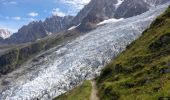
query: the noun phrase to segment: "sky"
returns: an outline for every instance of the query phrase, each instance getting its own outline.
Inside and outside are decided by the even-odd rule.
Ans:
[[[56,15],[61,16],[71,15],[75,16],[84,6],[90,2],[90,0],[0,0],[0,28],[4,28],[9,30],[13,32],[15,32],[24,25],[26,25],[30,22],[34,21],[43,20],[48,17]]]

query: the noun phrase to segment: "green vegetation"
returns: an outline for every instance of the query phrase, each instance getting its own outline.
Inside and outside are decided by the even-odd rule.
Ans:
[[[165,12],[165,13],[158,17],[151,25],[148,29],[144,31],[141,37],[129,45],[126,50],[122,53],[102,70],[101,76],[97,78],[97,83],[99,95],[101,100],[169,100],[170,94],[170,6]],[[89,82],[86,88],[82,88],[82,86],[81,86],[58,97],[56,100],[88,100],[90,96],[82,97],[89,93],[90,95],[90,84]],[[83,83],[86,84],[88,83]]]
[[[144,31],[141,37],[128,46],[126,50],[123,52],[115,59],[108,65],[103,69],[101,75],[97,79],[97,83],[99,95],[101,100],[163,100],[167,97],[170,97],[170,6],[165,12],[165,13],[158,17],[151,25],[148,29]],[[0,64],[1,68],[0,69],[1,73],[14,69],[16,65],[21,64],[26,60],[40,51],[45,50],[63,41],[62,37],[57,39],[54,39],[46,41],[41,41],[25,47],[21,48],[14,49],[4,55],[0,56]],[[89,81],[86,81],[80,86],[54,99],[55,100],[89,100],[91,91],[91,85]],[[68,38],[66,37],[63,38]]]
[[[90,81],[85,81],[83,84],[72,90],[64,94],[59,96],[60,97],[58,97],[53,100],[89,100],[91,92],[92,87]]]
[[[46,50],[54,46],[54,45],[58,45],[56,44],[60,42],[60,40],[58,39],[51,39],[53,40],[48,40],[44,41],[36,42],[29,45],[24,46],[17,48],[19,47],[15,48],[12,48],[12,49],[8,51],[4,54],[0,56],[0,74],[5,74],[17,68],[17,66],[19,66],[25,62],[32,57],[36,55],[41,52],[41,51]]]
[[[97,80],[97,84],[99,91],[99,95],[101,99],[102,100],[159,100],[164,100],[164,98],[169,97],[170,97],[170,6],[165,12],[165,13],[158,17],[151,25],[142,35],[142,36],[131,44],[132,45],[127,46],[127,49],[122,53],[108,65],[103,70],[100,77]]]

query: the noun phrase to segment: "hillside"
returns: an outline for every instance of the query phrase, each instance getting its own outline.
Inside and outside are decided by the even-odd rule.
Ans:
[[[75,30],[70,30],[73,32],[64,33],[64,37],[61,32],[61,38],[50,37],[43,40],[39,40],[34,44],[18,48],[14,51],[1,56],[0,65],[2,64],[1,70],[2,74],[0,80],[0,100],[4,100],[8,99],[15,100],[21,99],[22,100],[50,100],[56,97],[65,92],[69,91],[80,84],[85,80],[91,79],[99,75],[101,71],[101,69],[120,53],[125,50],[126,46],[130,44],[133,41],[139,38],[144,30],[150,26],[151,22],[167,8],[167,4],[155,7],[147,12],[140,15],[129,18],[124,19],[100,25],[94,30],[82,35],[77,32],[75,37]],[[106,78],[100,78],[101,84],[98,84],[99,88],[104,83]],[[105,90],[105,87],[98,92],[100,93]],[[94,90],[93,88],[94,84],[92,84],[92,91]],[[105,91],[108,93],[108,90]],[[83,93],[77,92],[82,94]],[[10,63],[7,62],[10,61]]]
[[[160,16],[151,24],[150,28],[147,29],[138,40],[135,41],[130,45],[126,47],[128,48],[115,59],[105,68],[103,70],[100,77],[97,79],[99,92],[99,97],[100,95],[101,100],[118,100],[116,99],[125,100],[155,100],[157,99],[162,100],[162,98],[170,97],[170,63],[170,6],[166,11],[165,13]]]
[[[169,99],[165,98],[170,96],[170,61],[170,32],[169,28],[170,22],[170,6],[165,12],[165,13],[158,17],[151,25],[148,29],[144,31],[141,37],[129,45],[126,50],[122,53],[115,59],[103,69],[101,75],[96,79],[98,88],[98,95],[100,98],[100,100],[158,100],[156,99],[163,100],[167,100]],[[75,92],[73,91],[79,91],[79,87],[73,90],[58,97],[56,100],[73,100],[69,98],[68,97],[72,96]],[[77,95],[79,95],[83,93],[87,93],[87,90],[81,88],[81,92],[78,92]],[[85,99],[74,98],[74,100],[85,100],[90,97],[83,98]],[[91,88],[90,84],[88,88]]]
[[[79,100],[84,100],[84,99],[88,100],[90,96],[91,88],[92,88],[90,82],[91,81],[85,81],[83,84],[72,90],[64,94],[59,96],[60,97],[58,97],[53,100],[76,100],[74,99]]]

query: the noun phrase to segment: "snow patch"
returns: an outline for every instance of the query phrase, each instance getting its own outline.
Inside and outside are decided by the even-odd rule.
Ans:
[[[68,29],[68,30],[72,30],[78,27],[80,24],[76,25],[78,26],[73,26]]]
[[[101,22],[96,25],[100,25],[107,24],[109,23],[113,23],[123,20],[123,18],[119,19],[111,18],[112,19],[108,19]]]
[[[48,32],[46,31],[47,36],[48,35],[52,35],[52,32]]]
[[[116,9],[117,8],[125,1],[123,0],[117,0],[117,4],[115,4]]]

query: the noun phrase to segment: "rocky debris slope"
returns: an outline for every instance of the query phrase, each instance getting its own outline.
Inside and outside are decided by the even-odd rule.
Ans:
[[[153,21],[149,28],[143,32],[139,39],[136,40],[129,45],[127,46],[126,50],[113,60],[102,70],[100,77],[97,78],[97,85],[99,91],[99,95],[101,100],[156,100],[168,100],[170,95],[170,61],[170,32],[169,28],[170,24],[170,5],[167,10]]]
[[[24,65],[19,69],[7,75],[3,76],[0,80],[1,80],[1,84],[0,99],[4,100],[5,99],[15,99],[19,100],[28,99],[37,99],[48,100],[61,94],[71,89],[78,84],[84,80],[92,78],[99,74],[101,69],[113,58],[116,56],[126,48],[126,46],[139,37],[141,34],[160,13],[163,12],[167,5],[163,5],[165,6],[160,6],[149,11],[141,15],[126,19],[113,23],[109,23],[98,28],[88,33],[87,34],[76,39],[75,40],[63,45],[58,48],[57,47],[50,50],[38,57]]]

